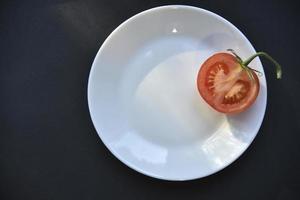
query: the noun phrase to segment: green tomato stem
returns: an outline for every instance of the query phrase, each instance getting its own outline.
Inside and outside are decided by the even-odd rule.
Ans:
[[[237,59],[241,64],[243,62],[241,58],[237,55],[233,49],[227,49],[227,51],[230,51]]]
[[[257,52],[257,53],[253,55],[243,62],[242,65],[247,66],[248,68],[249,63],[255,58],[258,56],[261,56],[266,58],[274,64],[276,68],[276,73],[277,79],[281,79],[282,75],[282,70],[280,64],[275,60],[268,54],[264,52]]]

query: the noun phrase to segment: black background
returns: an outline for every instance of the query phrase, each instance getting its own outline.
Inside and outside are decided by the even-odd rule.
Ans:
[[[300,199],[300,112],[299,99],[300,83],[299,42],[300,32],[299,7],[295,1],[213,1],[102,1],[85,0],[80,1],[66,0],[38,1],[29,0],[25,1],[1,1],[0,14],[0,186],[0,200],[20,199],[24,200],[61,199],[133,199],[272,199],[280,200]],[[108,151],[99,138],[90,119],[87,103],[87,81],[92,62],[99,48],[107,36],[122,22],[138,12],[157,6],[170,4],[184,4],[198,6],[214,12],[226,18],[239,28],[248,38],[256,49],[268,52],[283,65],[283,79],[278,81],[271,66],[266,69],[268,88],[268,103],[264,121],[257,137],[247,151],[234,163],[220,172],[202,179],[185,182],[171,182],[153,179],[140,174],[130,169],[120,162]],[[265,66],[270,63],[263,62]]]

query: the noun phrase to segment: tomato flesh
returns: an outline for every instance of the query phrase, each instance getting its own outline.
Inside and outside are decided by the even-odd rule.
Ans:
[[[257,76],[254,72],[250,72],[253,74],[254,80],[250,79],[247,73],[240,65],[236,57],[231,54],[227,53],[217,53],[212,56],[205,61],[202,65],[199,71],[197,79],[197,84],[199,92],[203,99],[212,107],[216,110],[220,112],[228,114],[233,113],[239,113],[245,110],[251,106],[257,97],[259,90],[259,80]]]

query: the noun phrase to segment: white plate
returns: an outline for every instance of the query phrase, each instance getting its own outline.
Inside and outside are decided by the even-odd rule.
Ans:
[[[88,103],[92,120],[100,137],[109,150],[120,160],[128,166],[139,172],[152,177],[169,180],[189,180],[203,177],[219,171],[237,159],[248,147],[258,132],[264,116],[267,96],[266,83],[264,76],[260,77],[261,86],[259,95],[253,106],[244,113],[233,116],[226,116],[211,109],[202,99],[198,93],[196,85],[196,78],[200,65],[213,53],[232,48],[244,59],[256,52],[245,36],[227,20],[211,12],[195,7],[175,5],[159,7],[142,12],[122,23],[105,41],[98,52],[91,69],[88,86]],[[263,72],[263,68],[259,59],[255,59],[251,64],[253,68]]]

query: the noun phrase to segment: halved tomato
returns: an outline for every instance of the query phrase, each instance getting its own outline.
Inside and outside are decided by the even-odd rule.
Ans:
[[[243,111],[253,104],[258,95],[260,86],[259,84],[259,80],[256,74],[253,70],[248,70],[253,76],[252,80],[246,70],[242,68],[239,62],[238,58],[231,54],[227,53],[217,53],[207,59],[202,65],[199,71],[197,79],[197,84],[199,92],[203,98],[211,107],[220,112],[229,114],[230,113],[239,113]]]

